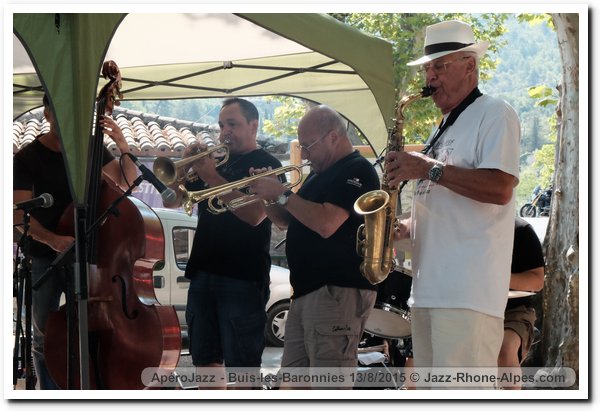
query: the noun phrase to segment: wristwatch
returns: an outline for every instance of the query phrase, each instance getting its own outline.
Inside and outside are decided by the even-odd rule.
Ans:
[[[443,172],[444,164],[442,163],[436,163],[436,164],[432,166],[428,173],[428,177],[431,181],[436,183],[441,179]]]
[[[277,197],[276,203],[281,206],[285,206],[287,203],[289,199],[289,198],[293,193],[293,191],[288,189],[287,191]]]

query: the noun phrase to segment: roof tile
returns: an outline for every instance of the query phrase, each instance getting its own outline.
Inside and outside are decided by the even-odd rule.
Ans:
[[[120,128],[133,154],[137,156],[146,157],[168,156],[173,157],[181,157],[182,153],[186,146],[194,142],[203,141],[214,145],[218,140],[219,131],[218,126],[197,123],[124,109],[116,107],[113,113],[113,117]],[[21,149],[32,141],[39,135],[49,131],[49,125],[43,116],[42,110],[36,110],[29,113],[29,117],[22,120],[13,122],[13,154]],[[108,149],[115,155],[121,154],[113,140],[105,135],[104,142]]]
[[[219,144],[219,138],[220,130],[218,124],[206,124],[176,119],[171,117],[162,117],[157,115],[115,107],[113,117],[121,129],[133,155],[140,157],[153,157],[166,156],[176,158],[180,158],[186,146],[197,142],[201,142],[210,146]],[[37,109],[23,116],[17,121],[13,121],[13,154],[17,152],[32,141],[39,135],[49,131],[49,124],[44,118],[42,109]],[[112,139],[105,135],[104,140],[105,145],[115,156],[119,156],[120,152]],[[266,149],[278,156],[283,155],[267,145]]]

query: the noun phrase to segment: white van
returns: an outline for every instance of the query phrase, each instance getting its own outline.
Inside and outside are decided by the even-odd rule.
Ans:
[[[165,263],[163,267],[154,271],[154,287],[157,298],[161,305],[173,305],[176,310],[181,328],[183,349],[187,350],[189,345],[185,315],[189,285],[189,280],[183,276],[191,250],[194,236],[197,225],[197,217],[188,215],[180,211],[171,209],[154,208],[162,223],[165,239]],[[267,322],[265,330],[265,334],[267,345],[278,346],[283,346],[284,332],[290,301],[291,287],[289,281],[289,270],[272,264],[270,274],[270,298],[266,306],[267,314]]]

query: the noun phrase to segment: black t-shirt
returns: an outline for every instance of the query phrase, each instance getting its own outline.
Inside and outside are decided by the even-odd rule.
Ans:
[[[331,203],[350,212],[350,216],[330,238],[324,238],[295,219],[291,220],[287,232],[286,251],[290,272],[290,279],[294,292],[294,298],[307,294],[325,285],[330,285],[375,290],[376,286],[372,285],[362,275],[359,269],[362,259],[356,252],[356,230],[365,219],[354,212],[354,203],[359,196],[367,192],[378,189],[380,185],[377,174],[373,166],[357,152],[353,152],[322,173],[311,173],[298,192],[299,197],[317,203]]]
[[[511,273],[518,273],[538,267],[544,266],[544,258],[542,248],[539,240],[532,226],[526,221],[516,216],[514,241],[511,268]],[[528,297],[508,299],[506,310],[520,305],[524,305],[528,307],[532,307],[532,297]]]
[[[69,182],[62,153],[50,150],[40,142],[39,137],[14,155],[13,161],[13,190],[32,190],[33,198],[47,192],[53,196],[53,206],[46,208],[34,208],[30,213],[43,227],[51,231],[55,231],[61,217],[68,205],[72,203],[72,199]],[[54,258],[57,253],[45,244],[33,240],[30,247],[30,254],[34,257],[43,257]],[[113,155],[104,147],[103,166],[114,159]]]
[[[193,244],[191,255],[186,268],[185,277],[190,278],[199,271],[257,282],[262,285],[268,284],[271,261],[269,252],[271,233],[271,221],[266,217],[258,226],[254,227],[242,221],[233,213],[228,211],[217,215],[211,213],[207,208],[208,201],[203,201],[198,204],[198,224]],[[280,161],[262,149],[257,149],[249,153],[242,155],[230,155],[228,162],[219,168],[220,175],[230,182],[236,181],[248,176],[249,168],[281,167]],[[187,189],[194,191],[204,189],[204,183],[200,181],[195,184],[188,184]]]

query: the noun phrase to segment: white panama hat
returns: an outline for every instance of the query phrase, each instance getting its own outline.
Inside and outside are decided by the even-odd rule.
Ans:
[[[425,55],[417,60],[407,63],[408,66],[420,65],[451,53],[469,51],[475,52],[480,58],[484,55],[488,48],[490,43],[486,41],[475,43],[474,35],[470,25],[461,21],[455,20],[450,20],[428,26],[426,29],[424,52]]]

